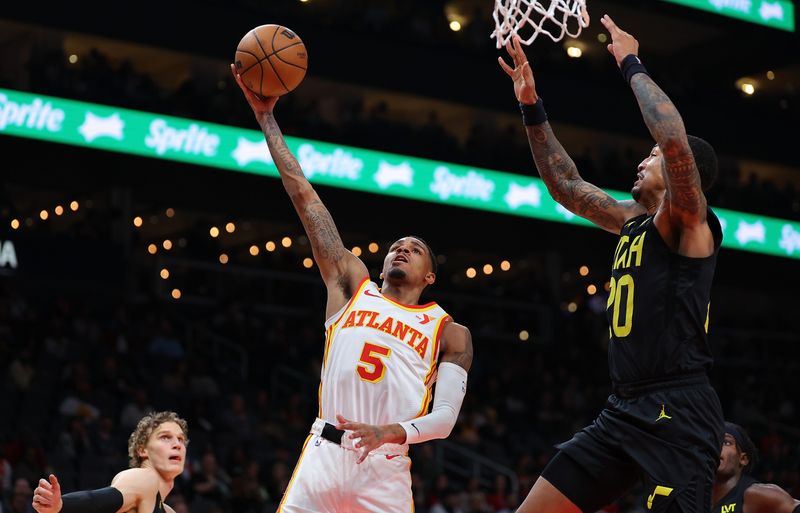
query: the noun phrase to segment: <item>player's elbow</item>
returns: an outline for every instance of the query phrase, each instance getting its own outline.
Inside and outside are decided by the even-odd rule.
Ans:
[[[298,206],[303,206],[308,204],[317,198],[317,194],[310,183],[305,180],[296,180],[286,184],[286,190],[294,204]]]

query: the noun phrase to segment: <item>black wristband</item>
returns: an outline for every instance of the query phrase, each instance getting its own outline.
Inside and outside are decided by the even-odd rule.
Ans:
[[[520,103],[519,105],[522,115],[524,126],[532,126],[541,124],[547,121],[547,115],[544,108],[542,99],[541,97],[532,105]]]
[[[634,54],[629,54],[621,61],[620,70],[626,82],[630,84],[631,79],[635,74],[642,73],[649,76],[649,74],[639,58]]]
[[[108,487],[97,490],[82,491],[66,494],[62,496],[63,505],[60,513],[115,513],[122,507],[124,502],[122,493],[117,489],[113,487]]]

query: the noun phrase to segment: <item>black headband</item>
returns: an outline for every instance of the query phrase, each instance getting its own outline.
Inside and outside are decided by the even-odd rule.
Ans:
[[[733,437],[736,441],[738,452],[745,453],[748,457],[748,463],[743,467],[743,472],[747,474],[756,466],[758,458],[758,450],[744,429],[736,424],[729,422],[725,422],[725,433]]]
[[[726,434],[730,434],[736,440],[737,448],[741,451],[747,452],[745,446],[744,437],[737,425],[730,422],[725,422],[725,430]]]

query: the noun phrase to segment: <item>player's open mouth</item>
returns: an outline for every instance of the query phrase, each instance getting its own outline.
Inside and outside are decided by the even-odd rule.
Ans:
[[[406,257],[402,256],[397,256],[392,262],[392,263],[396,263],[401,262],[408,263],[408,261]]]
[[[179,456],[172,456],[168,459],[171,461],[180,462],[182,461],[182,458]]]

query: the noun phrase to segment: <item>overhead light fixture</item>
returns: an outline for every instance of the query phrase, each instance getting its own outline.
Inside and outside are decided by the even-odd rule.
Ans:
[[[586,48],[584,43],[575,39],[568,39],[563,43],[563,47],[569,57],[573,58],[577,58],[581,57]]]
[[[567,55],[572,58],[579,58],[581,57],[583,52],[582,51],[579,47],[575,46],[568,46],[566,49]]]
[[[735,86],[745,94],[749,96],[753,95],[756,91],[757,85],[757,81],[749,77],[743,77],[736,81]]]

